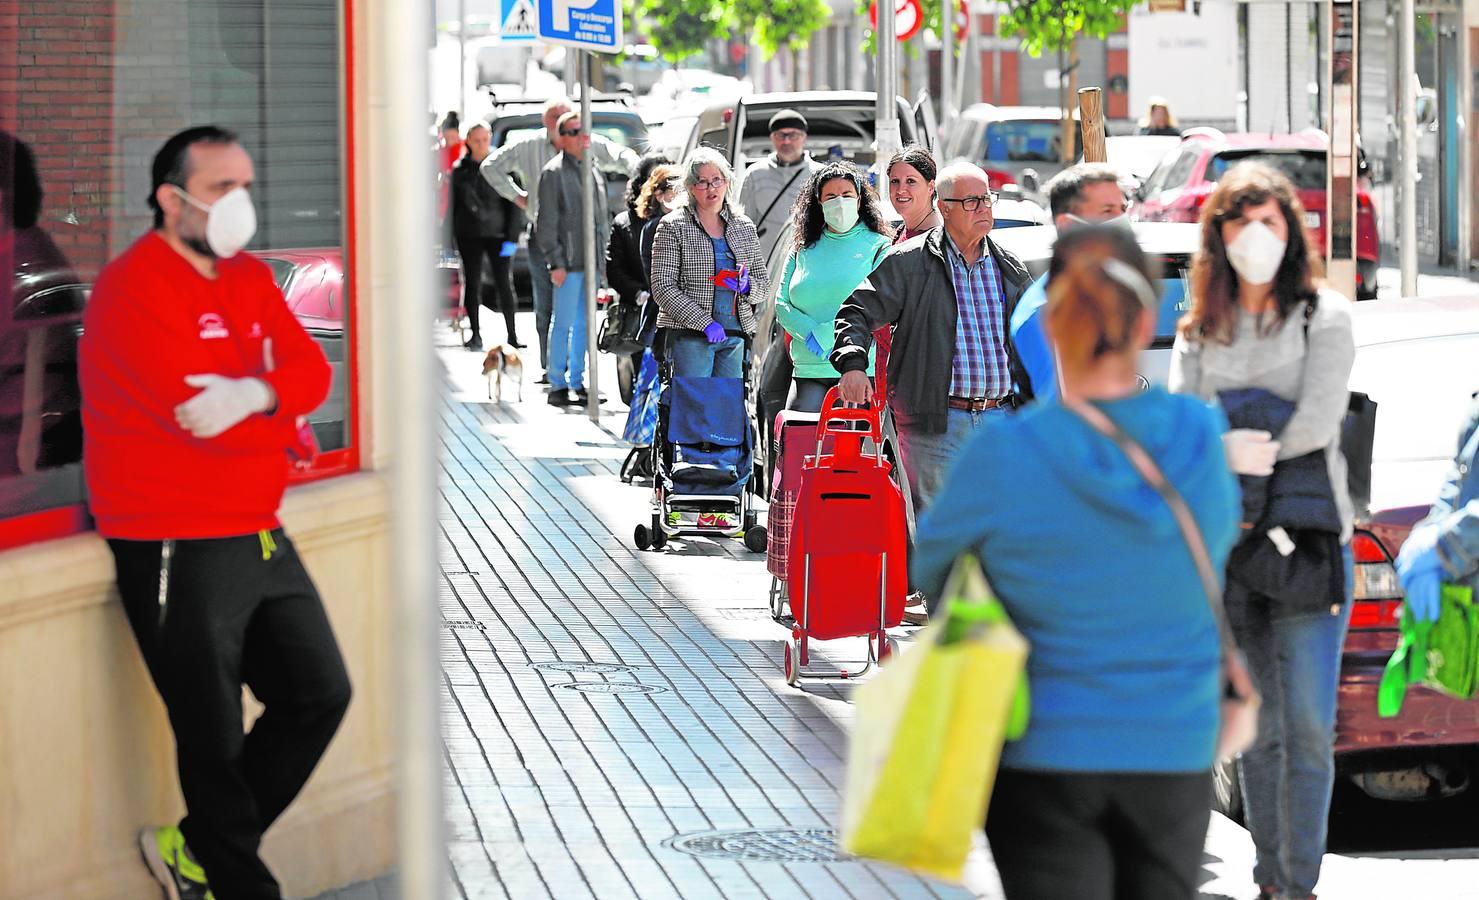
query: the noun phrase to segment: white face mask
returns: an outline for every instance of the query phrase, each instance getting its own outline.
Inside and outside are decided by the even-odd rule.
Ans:
[[[1250,285],[1264,285],[1273,281],[1282,263],[1287,247],[1287,242],[1277,237],[1269,227],[1261,222],[1252,222],[1243,228],[1235,240],[1226,246],[1226,252],[1229,262],[1242,280]]]
[[[193,197],[181,188],[175,186],[175,190],[190,204],[207,213],[206,242],[212,253],[219,258],[226,259],[235,256],[254,236],[257,225],[256,213],[250,196],[245,187],[238,187],[228,192],[211,205],[207,205]]]
[[[857,197],[849,196],[842,196],[833,198],[822,202],[823,217],[826,225],[834,231],[841,233],[849,231],[857,222],[859,218],[859,202]]]

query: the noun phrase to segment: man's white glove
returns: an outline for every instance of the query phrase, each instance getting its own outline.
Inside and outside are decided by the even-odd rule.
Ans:
[[[1268,476],[1272,474],[1281,445],[1266,431],[1246,429],[1232,429],[1222,435],[1228,467],[1235,475]]]
[[[263,412],[273,407],[276,401],[274,392],[266,382],[254,377],[233,378],[212,374],[196,374],[185,377],[186,385],[203,389],[198,394],[175,408],[176,423],[196,437],[206,439],[216,437],[255,413]]]

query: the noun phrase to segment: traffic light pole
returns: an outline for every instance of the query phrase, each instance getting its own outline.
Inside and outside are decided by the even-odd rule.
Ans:
[[[895,0],[877,0],[876,10],[875,47],[877,55],[876,68],[876,106],[875,145],[876,188],[881,196],[887,197],[887,162],[901,147],[900,127],[897,116],[897,74],[896,17]]]
[[[597,341],[598,328],[596,302],[598,274],[594,205],[595,201],[592,147],[587,146],[581,160],[581,191],[583,215],[582,231],[584,248],[583,299],[587,314],[586,347],[587,356],[586,375],[588,395],[587,413],[592,422],[600,423],[599,360]],[[581,130],[585,138],[593,133],[590,106],[591,55],[589,50],[573,50],[579,69]]]

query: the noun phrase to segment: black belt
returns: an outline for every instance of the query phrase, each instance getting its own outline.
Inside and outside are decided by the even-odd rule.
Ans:
[[[1008,408],[1012,406],[1011,396],[996,398],[970,398],[951,395],[948,399],[949,408],[975,412]]]

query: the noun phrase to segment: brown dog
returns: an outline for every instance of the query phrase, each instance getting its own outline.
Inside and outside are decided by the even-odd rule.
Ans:
[[[499,344],[490,349],[484,359],[482,373],[488,378],[489,390],[489,399],[502,403],[502,384],[505,376],[517,382],[518,390],[518,401],[522,403],[523,367],[521,358],[517,350],[506,344]]]

